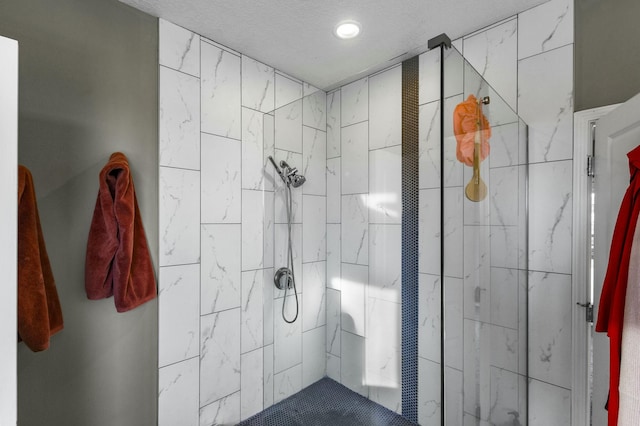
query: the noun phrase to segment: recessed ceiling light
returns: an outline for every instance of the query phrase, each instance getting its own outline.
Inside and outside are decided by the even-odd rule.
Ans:
[[[343,21],[338,24],[335,28],[334,32],[336,36],[342,39],[350,39],[356,37],[360,32],[360,25],[358,22],[351,20],[346,20],[348,21]]]

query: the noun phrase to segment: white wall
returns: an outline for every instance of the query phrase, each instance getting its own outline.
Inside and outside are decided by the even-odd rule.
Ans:
[[[304,388],[325,375],[326,145],[326,94],[277,70],[160,19],[160,235],[159,370],[159,424],[203,425],[236,423]],[[295,167],[308,179],[302,187],[293,190],[293,251],[300,309],[299,318],[289,326],[280,316],[285,292],[273,288],[273,270],[286,265],[287,228],[283,186],[266,157],[270,155]],[[295,301],[288,293],[286,314],[289,319],[295,314]]]
[[[3,319],[0,323],[0,391],[0,424],[12,425],[17,423],[17,353],[16,349],[17,311],[17,159],[18,109],[18,42],[0,36],[0,139],[2,154],[0,158],[0,199],[6,200],[4,206],[0,211],[0,238],[2,242],[0,258],[0,269],[4,273],[3,284],[0,288],[0,312],[3,312]]]

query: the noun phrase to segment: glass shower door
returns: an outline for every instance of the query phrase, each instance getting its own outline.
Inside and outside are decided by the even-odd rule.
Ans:
[[[430,71],[440,77],[441,96],[429,103],[421,104],[420,221],[420,280],[421,322],[419,357],[420,378],[419,419],[421,425],[525,425],[527,421],[527,136],[526,125],[500,96],[462,56],[455,48],[427,52],[421,64],[421,73]],[[444,385],[438,389],[436,380]]]

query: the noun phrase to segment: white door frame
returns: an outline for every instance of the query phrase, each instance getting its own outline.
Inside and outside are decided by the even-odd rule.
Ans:
[[[4,201],[0,213],[0,268],[3,272],[3,281],[0,287],[0,310],[2,317],[0,321],[0,425],[15,425],[17,421],[17,299],[17,182],[18,99],[18,41],[0,37],[0,147],[2,154],[0,158],[0,198]]]
[[[571,426],[584,426],[590,424],[589,408],[588,369],[588,361],[589,337],[588,328],[585,323],[585,309],[577,305],[578,303],[593,302],[589,297],[586,284],[589,278],[588,270],[589,266],[589,243],[588,233],[590,206],[590,178],[587,174],[587,157],[592,154],[592,140],[591,123],[606,115],[620,104],[616,104],[578,112],[574,113],[573,174],[573,193],[572,278],[572,383]]]

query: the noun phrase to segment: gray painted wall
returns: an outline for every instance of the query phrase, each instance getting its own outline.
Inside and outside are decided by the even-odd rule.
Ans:
[[[112,300],[88,301],[84,291],[84,262],[87,237],[98,190],[98,174],[113,151],[123,151],[129,158],[146,231],[155,265],[158,251],[158,206],[157,20],[113,0],[57,0],[54,7],[49,0],[5,0],[0,3],[0,34],[19,40],[20,45],[19,78],[19,161],[31,169],[34,176],[41,220],[65,319],[65,330],[52,337],[49,351],[33,353],[21,343],[18,349],[18,421],[20,425],[156,425],[157,410],[157,300],[124,314],[117,314]]]
[[[637,22],[640,17],[640,0],[575,0],[575,110],[577,111],[626,101],[640,91],[640,50],[638,42],[640,38],[640,27]]]

